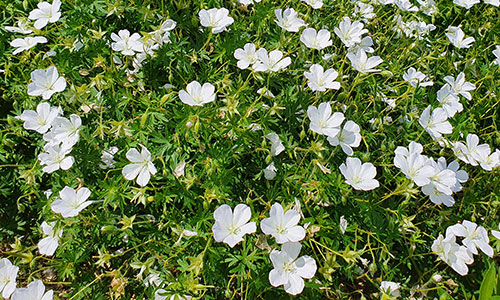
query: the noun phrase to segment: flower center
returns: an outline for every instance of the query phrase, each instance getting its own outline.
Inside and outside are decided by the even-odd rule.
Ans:
[[[228,229],[230,234],[237,235],[239,234],[240,230],[240,228],[239,227],[234,225],[235,224],[231,224]]]
[[[285,234],[287,230],[287,228],[281,224],[276,227],[276,232],[279,234]]]
[[[283,270],[288,273],[291,273],[295,271],[295,267],[293,263],[294,262],[287,262],[289,263],[285,263],[283,267]]]

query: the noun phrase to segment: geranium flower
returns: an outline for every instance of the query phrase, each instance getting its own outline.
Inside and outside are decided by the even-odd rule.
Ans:
[[[378,56],[375,56],[368,58],[365,51],[363,49],[359,49],[356,53],[357,54],[351,53],[347,53],[347,57],[350,61],[352,66],[358,71],[362,73],[364,73],[377,72],[381,70],[377,69],[373,69],[381,63],[384,61]]]
[[[462,242],[472,254],[476,255],[478,254],[477,247],[483,252],[490,257],[493,257],[493,248],[489,244],[489,239],[488,234],[485,228],[467,220],[463,220],[462,224],[456,224],[447,228],[446,233],[447,238],[451,234],[455,236],[464,237]]]
[[[300,1],[304,2],[310,6],[314,9],[320,9],[323,5],[323,0],[302,0]]]
[[[52,4],[45,2],[38,3],[37,8],[31,11],[28,17],[31,20],[36,20],[33,26],[37,29],[41,29],[45,27],[49,22],[54,23],[58,21],[61,16],[61,12],[59,11],[61,4],[61,0],[54,0]]]
[[[98,166],[102,169],[105,169],[114,168],[115,166],[116,161],[114,159],[114,153],[115,155],[118,151],[118,149],[116,146],[112,146],[114,147],[111,147],[107,150],[103,150],[101,156],[101,161],[103,163]]]
[[[40,43],[47,43],[47,39],[42,36],[38,36],[30,37],[31,36],[23,38],[18,38],[11,41],[10,46],[18,48],[14,50],[12,54],[15,55],[26,50],[30,49]]]
[[[480,3],[480,1],[478,0],[453,0],[453,4],[463,7],[467,9],[469,9],[476,4]]]
[[[339,220],[339,227],[343,235],[344,233],[345,235],[345,232],[348,226],[348,223],[344,216],[342,215]]]
[[[349,119],[344,125],[340,132],[336,136],[327,138],[328,142],[333,146],[340,145],[343,151],[349,156],[353,154],[353,147],[355,148],[359,146],[361,141],[360,129],[359,125]]]
[[[12,26],[5,26],[5,30],[9,31],[9,32],[25,34],[29,34],[33,32],[28,26],[27,22],[26,22],[23,20],[19,20],[17,24],[18,27]]]
[[[248,222],[251,217],[251,210],[246,204],[238,204],[235,208],[233,213],[230,206],[226,204],[223,204],[214,211],[215,222],[212,228],[214,235],[214,239],[218,242],[223,242],[227,244],[232,248],[238,243],[242,241],[245,234],[255,233],[256,229],[256,225],[255,222]]]
[[[19,267],[15,266],[6,258],[2,258],[0,261],[0,291],[3,298],[9,298],[16,289],[16,282],[17,274],[19,270]]]
[[[357,43],[361,43],[361,38],[363,34],[368,33],[368,30],[363,28],[364,24],[358,21],[355,21],[351,23],[351,19],[348,17],[344,17],[342,22],[339,23],[339,26],[334,28],[334,32],[341,40],[347,48],[351,48]]]
[[[43,102],[37,105],[36,111],[30,110],[24,110],[20,116],[16,116],[17,119],[24,121],[24,128],[28,130],[34,130],[42,134],[46,133],[50,128],[55,120],[59,115],[61,111],[60,107],[50,107],[50,104],[46,102]]]
[[[136,148],[131,148],[126,154],[127,159],[132,163],[127,165],[122,169],[122,173],[126,180],[133,180],[137,178],[136,183],[143,187],[147,185],[150,179],[150,175],[155,175],[157,171],[151,160],[151,154],[146,147],[141,145],[142,149],[140,153]]]
[[[331,68],[324,71],[323,67],[319,64],[315,64],[310,67],[309,72],[304,72],[304,76],[308,79],[308,85],[312,91],[325,91],[328,89],[334,89],[338,90],[340,87],[340,82],[333,81],[338,77],[338,72]]]
[[[435,171],[433,167],[427,164],[428,158],[421,154],[423,150],[422,145],[416,142],[412,141],[409,145],[408,149],[404,147],[398,146],[395,151],[394,163],[396,167],[398,167],[406,177],[413,180],[418,186],[422,186],[426,185],[430,183],[430,177],[434,175]]]
[[[179,91],[179,97],[181,101],[185,104],[192,106],[202,106],[207,103],[213,102],[216,96],[215,92],[215,88],[212,84],[208,83],[204,83],[203,86],[197,81],[193,81],[186,86],[186,90]]]
[[[66,87],[66,80],[62,76],[60,77],[56,67],[52,66],[47,69],[48,70],[40,69],[35,70],[31,74],[31,78],[32,82],[28,86],[28,95],[33,96],[41,96],[45,100],[50,99],[53,94],[58,92],[62,92]]]
[[[44,135],[44,139],[51,145],[56,145],[62,143],[67,146],[71,147],[77,143],[79,139],[79,132],[82,122],[80,117],[75,114],[71,114],[69,119],[62,117],[57,117],[52,125],[52,129]]]
[[[432,244],[431,248],[434,253],[437,254],[440,259],[445,262],[449,265],[458,273],[464,277],[468,272],[467,264],[472,264],[474,260],[471,253],[466,247],[458,245],[455,240],[455,235],[448,236],[448,234],[445,239],[441,233],[436,240]]]
[[[360,17],[360,19],[361,17],[363,22],[368,23],[372,18],[376,17],[376,14],[372,12],[374,9],[372,5],[363,3],[364,2],[357,2],[356,4],[357,6],[355,7],[354,14]]]
[[[426,75],[412,67],[411,67],[404,73],[403,78],[403,80],[407,81],[412,87],[416,87],[419,86],[423,87],[427,86],[431,86],[433,85],[433,81],[429,80],[430,81],[425,81],[428,80],[428,79]]]
[[[135,55],[136,52],[144,52],[144,45],[141,41],[141,36],[137,33],[133,33],[131,36],[129,31],[125,29],[118,32],[118,35],[114,33],[111,33],[111,38],[114,42],[111,45],[113,51],[121,52],[122,55],[131,56]]]
[[[472,43],[476,40],[472,37],[469,37],[465,38],[465,34],[460,27],[449,26],[447,29],[448,32],[445,34],[453,45],[458,48],[468,48],[472,46]]]
[[[45,165],[42,170],[42,171],[47,173],[51,173],[60,169],[63,170],[68,170],[74,163],[74,158],[71,156],[67,156],[72,150],[72,146],[62,143],[64,144],[54,144],[56,145],[47,144],[43,147],[45,152],[39,154],[38,157],[41,165]]]
[[[283,52],[278,50],[274,50],[268,53],[264,47],[256,51],[257,60],[252,67],[254,71],[259,72],[267,72],[265,71],[277,72],[281,70],[286,68],[287,66],[291,64],[291,58],[287,57],[283,58]]]
[[[275,15],[277,19],[278,20],[274,20],[276,24],[285,30],[289,32],[298,32],[300,28],[301,27],[306,26],[305,22],[298,17],[298,13],[292,8],[287,8],[283,11],[282,9],[278,9],[274,10]]]
[[[56,213],[60,213],[63,218],[76,217],[84,209],[88,206],[94,202],[92,201],[86,201],[92,192],[88,188],[84,187],[79,188],[78,191],[66,185],[59,193],[60,198],[55,200],[51,205],[52,210]]]
[[[272,132],[267,134],[266,133],[266,138],[271,141],[271,149],[270,151],[272,156],[276,156],[280,154],[281,152],[285,150],[285,148],[279,137],[276,133]]]
[[[363,38],[362,37],[361,42],[354,44],[354,46],[348,48],[348,51],[351,53],[355,53],[360,49],[364,50],[366,54],[367,53],[373,53],[374,51],[373,47],[372,49],[373,43],[373,41],[371,37],[369,36],[367,36]]]
[[[305,238],[305,231],[303,227],[298,224],[300,220],[300,214],[296,210],[292,209],[288,210],[285,214],[283,207],[278,202],[272,205],[270,212],[270,217],[265,219],[261,221],[260,225],[261,229],[265,234],[274,236],[278,244],[282,244],[288,241],[293,242],[298,242]]]
[[[446,84],[437,92],[437,99],[440,103],[442,107],[446,112],[448,117],[449,118],[453,117],[457,112],[459,112],[463,111],[463,105],[459,102],[459,98],[457,94],[451,90],[451,89],[450,85]]]
[[[469,91],[473,90],[477,87],[473,84],[465,81],[465,75],[462,71],[457,77],[456,80],[454,77],[450,76],[445,76],[444,79],[451,88],[452,91],[457,95],[461,95],[467,99],[471,101],[472,97]]]
[[[332,45],[331,34],[328,30],[324,29],[317,31],[313,28],[306,28],[302,33],[300,37],[300,41],[307,47],[312,49],[321,50],[327,47]]]
[[[230,25],[234,22],[233,18],[229,16],[229,12],[226,8],[216,9],[218,8],[214,8],[207,10],[203,9],[199,11],[198,16],[199,16],[201,25],[208,28],[211,28],[212,33],[219,33],[223,31],[226,27]]]
[[[274,167],[274,162],[272,162],[263,170],[264,174],[264,177],[268,180],[272,180],[275,178],[277,170],[275,166]]]
[[[335,137],[340,131],[340,126],[345,118],[342,112],[335,112],[332,116],[332,110],[330,104],[327,102],[322,102],[317,108],[313,106],[309,106],[307,112],[308,117],[310,120],[310,127],[311,131],[315,132],[322,135],[326,135],[330,137]]]
[[[431,106],[429,105],[422,113],[419,120],[419,124],[429,133],[434,140],[437,140],[441,138],[443,134],[451,134],[453,130],[452,126],[447,119],[448,119],[448,115],[446,111],[442,108],[437,108],[433,110],[431,116]]]
[[[343,162],[339,168],[342,174],[345,178],[347,184],[351,185],[354,189],[366,191],[374,189],[379,186],[379,182],[375,179],[376,173],[376,169],[374,165],[370,163],[362,163],[360,159],[351,157],[347,157],[345,165]]]
[[[56,222],[52,222],[48,223],[44,221],[41,226],[43,232],[46,236],[38,242],[38,247],[40,254],[45,255],[52,256],[55,252],[58,246],[58,242],[62,235],[64,229],[58,228],[55,232],[54,229]]]
[[[11,300],[53,300],[53,289],[45,293],[45,286],[41,280],[37,280],[28,284],[27,288],[18,288],[12,295]]]
[[[234,57],[238,60],[237,64],[238,68],[243,69],[245,69],[252,65],[257,61],[256,52],[256,48],[255,44],[251,43],[246,43],[243,48],[244,49],[240,48],[236,49],[234,53]]]
[[[313,278],[317,270],[316,261],[311,257],[306,255],[298,258],[301,248],[301,244],[297,242],[286,242],[282,247],[282,251],[274,250],[270,253],[270,259],[274,267],[269,274],[269,279],[272,286],[277,287],[283,285],[286,292],[292,295],[296,295],[302,292],[304,288],[304,282],[303,278],[308,279]]]
[[[383,293],[388,295],[392,297],[400,297],[400,292],[399,290],[401,285],[399,283],[388,281],[382,281],[380,285],[380,289]]]

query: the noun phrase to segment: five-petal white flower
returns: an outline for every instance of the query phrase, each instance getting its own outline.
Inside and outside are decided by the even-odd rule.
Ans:
[[[16,48],[13,52],[12,54],[15,55],[26,50],[30,49],[40,43],[47,43],[47,39],[45,37],[41,36],[33,36],[35,37],[27,36],[29,37],[13,39],[10,44],[11,46]]]
[[[345,118],[342,112],[335,112],[332,116],[332,110],[330,104],[327,102],[323,102],[317,108],[313,106],[309,106],[307,112],[308,117],[311,121],[310,126],[311,131],[315,132],[322,135],[326,135],[333,138],[340,132],[340,126]]]
[[[2,298],[9,298],[11,294],[15,291],[16,287],[16,282],[17,274],[19,270],[19,267],[15,266],[6,258],[2,258],[0,261],[0,290]]]
[[[52,210],[56,213],[60,213],[63,218],[76,217],[84,209],[88,206],[94,202],[92,201],[86,201],[92,192],[88,188],[84,187],[79,188],[78,191],[66,185],[59,193],[60,198],[55,200],[51,205]]]
[[[225,8],[217,9],[218,8],[213,8],[208,10],[203,9],[199,11],[198,16],[199,16],[201,25],[208,28],[211,28],[212,33],[219,33],[225,30],[225,28],[232,24],[235,20],[229,16],[229,10]]]
[[[345,178],[347,184],[351,185],[354,189],[366,191],[374,189],[379,186],[379,182],[375,179],[376,173],[376,169],[374,165],[370,163],[362,163],[359,158],[347,157],[345,165],[343,162],[339,168],[342,174]]]
[[[128,180],[133,180],[137,178],[136,183],[143,187],[147,185],[150,179],[150,176],[156,174],[157,170],[151,160],[151,154],[146,147],[141,145],[142,149],[140,153],[136,148],[131,148],[126,154],[127,159],[132,163],[125,166],[122,170],[122,175]]]
[[[302,33],[300,37],[300,41],[307,47],[312,49],[321,50],[327,47],[332,45],[331,34],[328,30],[324,29],[317,31],[313,28],[306,28]]]
[[[33,96],[41,96],[45,100],[50,99],[54,93],[61,92],[66,88],[66,81],[64,77],[60,77],[56,67],[52,66],[46,70],[42,69],[37,69],[31,73],[31,78],[32,82],[28,86],[28,95]]]
[[[61,109],[58,107],[50,107],[50,104],[46,102],[43,102],[37,105],[36,111],[30,110],[25,110],[21,115],[16,117],[18,119],[24,121],[24,128],[28,130],[34,130],[42,134],[46,133],[52,125],[55,120],[59,115],[61,113]]]
[[[223,204],[214,211],[215,222],[212,228],[214,239],[218,242],[223,242],[227,244],[232,248],[237,244],[243,240],[243,235],[253,233],[256,231],[256,226],[255,222],[248,222],[251,217],[251,210],[246,204],[239,204],[234,208],[234,213],[229,205]]]
[[[202,106],[207,103],[213,102],[216,96],[215,91],[215,87],[210,83],[205,83],[202,85],[197,81],[193,81],[186,86],[186,90],[179,91],[179,97],[181,101],[185,104],[192,106]]]
[[[53,290],[48,290],[50,291],[45,292],[45,286],[41,280],[37,280],[28,284],[27,288],[18,288],[13,294],[11,300],[53,300]]]
[[[61,4],[61,0],[54,0],[52,4],[45,2],[38,3],[37,8],[31,11],[28,17],[31,20],[36,20],[33,26],[37,29],[41,29],[45,27],[49,22],[54,23],[58,21],[61,16],[61,12],[59,11]]]
[[[59,244],[58,243],[61,237],[63,232],[63,228],[54,229],[56,222],[52,222],[48,223],[44,221],[41,226],[43,232],[46,236],[38,242],[38,247],[40,254],[45,255],[52,256],[55,252]]]
[[[323,67],[319,64],[315,64],[310,67],[309,72],[304,72],[304,76],[308,79],[308,85],[312,91],[325,91],[328,89],[336,89],[336,90],[340,89],[340,83],[334,80],[338,77],[338,72],[331,68],[324,71]]]
[[[283,11],[282,9],[276,9],[274,12],[277,19],[275,22],[277,25],[289,32],[298,32],[300,28],[301,27],[306,26],[305,22],[298,17],[298,13],[292,8],[287,8]]]
[[[315,260],[309,256],[306,255],[298,258],[301,248],[301,244],[297,242],[286,242],[282,247],[282,251],[274,250],[270,253],[270,259],[274,267],[269,274],[269,279],[272,286],[277,287],[283,285],[286,292],[292,295],[296,295],[302,292],[305,286],[303,278],[310,279],[315,275],[317,268]]]
[[[272,205],[270,213],[270,217],[262,220],[260,226],[262,231],[266,234],[275,237],[278,244],[282,244],[288,241],[293,242],[298,242],[302,240],[305,236],[305,231],[303,227],[298,224],[300,220],[300,214],[294,209],[290,209],[285,213],[283,208],[280,203],[276,203]]]

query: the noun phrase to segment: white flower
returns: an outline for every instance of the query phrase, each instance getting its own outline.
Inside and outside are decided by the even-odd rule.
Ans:
[[[38,242],[38,247],[40,254],[45,255],[52,256],[55,252],[58,246],[58,242],[62,235],[64,229],[59,228],[54,232],[54,227],[57,222],[52,222],[48,223],[44,221],[41,226],[43,232],[46,236]]]
[[[374,165],[370,163],[364,163],[362,164],[360,159],[351,157],[347,157],[345,165],[343,162],[339,168],[342,174],[345,178],[347,184],[351,185],[354,189],[366,191],[374,189],[379,186],[379,182],[375,179],[376,173],[376,169]]]
[[[351,19],[348,17],[344,17],[342,22],[339,23],[339,27],[334,27],[334,32],[341,40],[347,48],[351,48],[357,43],[361,43],[361,38],[363,34],[368,33],[368,29],[363,29],[364,25],[360,21],[355,21],[351,23]]]
[[[282,244],[288,241],[293,242],[297,242],[302,240],[305,236],[305,231],[303,227],[298,224],[300,220],[300,214],[296,210],[292,209],[288,210],[285,214],[283,207],[278,202],[272,205],[270,212],[270,217],[262,220],[260,225],[261,229],[265,234],[274,236],[278,244]]]
[[[429,105],[422,113],[419,120],[419,124],[429,133],[434,140],[437,140],[441,138],[443,134],[448,134],[452,133],[453,128],[447,119],[448,115],[446,111],[442,108],[437,108],[433,110],[431,116],[431,106]]]
[[[272,162],[263,170],[264,174],[264,177],[268,180],[272,180],[275,178],[277,170],[275,166],[274,167],[274,162]]]
[[[304,2],[310,6],[314,9],[320,9],[323,5],[323,0],[302,0],[300,1]]]
[[[298,258],[301,248],[301,244],[297,242],[288,242],[282,245],[282,251],[274,250],[270,253],[270,259],[273,264],[274,269],[269,272],[269,279],[272,286],[276,287],[283,285],[286,292],[292,295],[296,295],[302,292],[304,287],[304,282],[303,278],[310,279],[313,277],[317,269],[316,263],[314,259],[306,255]]]
[[[364,73],[377,72],[381,70],[377,69],[373,69],[381,63],[384,61],[378,56],[375,56],[368,58],[365,51],[363,49],[359,49],[356,53],[357,54],[351,53],[347,53],[347,57],[350,61],[353,67],[354,68],[358,71],[362,73]]]
[[[463,7],[467,9],[469,9],[474,5],[480,3],[480,1],[478,0],[454,0],[453,3],[454,4]]]
[[[261,2],[263,0],[238,0],[240,4],[247,5],[245,6],[252,4]]]
[[[310,67],[309,72],[304,72],[304,76],[308,79],[308,85],[312,91],[325,91],[328,89],[334,89],[338,90],[340,87],[340,82],[333,81],[338,77],[338,72],[331,68],[324,71],[323,67],[319,64],[315,64]]]
[[[433,85],[433,81],[425,81],[428,79],[426,75],[412,67],[411,67],[404,73],[403,78],[403,80],[407,81],[411,86],[415,87],[420,86],[424,87],[427,86],[431,86]]]
[[[51,145],[56,145],[62,143],[66,146],[71,147],[77,143],[79,139],[79,131],[82,123],[80,117],[75,114],[71,114],[69,119],[62,117],[57,117],[52,125],[52,129],[48,132],[44,134],[44,139]]]
[[[45,286],[41,280],[37,280],[28,284],[27,288],[18,288],[12,295],[11,300],[53,300],[53,289],[45,293]]]
[[[418,10],[418,8],[412,4],[409,0],[395,0],[394,2],[398,7],[400,9],[404,11],[413,12],[419,11]]]
[[[452,91],[457,95],[461,95],[467,99],[471,101],[472,97],[469,91],[473,90],[477,87],[473,84],[465,81],[465,75],[462,71],[457,77],[456,79],[451,76],[445,76],[444,79],[451,88]]]
[[[255,44],[251,43],[246,43],[243,48],[244,49],[240,48],[236,49],[234,53],[234,57],[238,60],[237,64],[238,68],[243,69],[245,69],[252,65],[257,61],[256,52],[256,48]]]
[[[312,49],[321,50],[327,47],[332,45],[331,34],[328,30],[324,29],[317,31],[313,28],[306,28],[302,33],[300,37],[300,41],[307,47]]]
[[[443,108],[446,111],[448,118],[452,117],[458,112],[464,111],[463,110],[463,105],[459,102],[459,98],[457,94],[451,90],[451,89],[450,85],[446,84],[437,92],[437,99],[440,103]]]
[[[335,112],[332,116],[332,110],[330,104],[327,102],[323,102],[317,108],[313,106],[309,106],[307,112],[308,117],[310,121],[310,127],[311,131],[315,132],[321,135],[326,135],[330,137],[335,137],[340,131],[340,126],[345,118],[342,112]]]
[[[108,150],[104,150],[102,151],[101,160],[102,164],[99,164],[99,167],[103,169],[105,169],[114,168],[115,166],[116,161],[114,159],[114,153],[115,155],[118,151],[118,149],[116,146],[112,146],[114,147],[110,147]]]
[[[82,187],[77,191],[69,186],[65,186],[59,193],[60,198],[55,200],[51,205],[52,210],[56,213],[60,213],[63,218],[73,217],[77,216],[80,212],[88,206],[94,202],[92,201],[86,201],[92,192],[87,187]]]
[[[12,54],[15,55],[26,50],[30,49],[40,43],[47,43],[47,39],[45,37],[41,36],[36,36],[32,37],[31,36],[23,38],[18,38],[11,41],[10,46],[18,48],[14,50]]]
[[[131,36],[129,31],[125,29],[118,32],[118,35],[114,33],[111,33],[111,38],[114,42],[111,45],[113,51],[121,52],[122,55],[131,56],[135,55],[135,52],[144,52],[144,46],[140,39],[142,37],[137,33],[133,33]]]
[[[287,8],[283,11],[282,9],[276,9],[274,12],[277,19],[275,22],[279,26],[289,32],[298,32],[300,28],[301,27],[306,26],[305,22],[298,17],[298,13],[292,8]]]
[[[9,31],[10,32],[16,33],[29,34],[33,32],[28,26],[27,22],[23,21],[24,20],[19,20],[17,24],[18,26],[19,27],[11,26],[5,26],[5,30]]]
[[[361,41],[361,42],[354,44],[354,46],[348,48],[348,51],[351,53],[355,53],[360,49],[364,50],[367,53],[373,53],[374,51],[373,47],[372,49],[373,43],[373,41],[371,37],[369,36],[365,36]]]
[[[54,23],[58,21],[61,16],[61,12],[59,11],[61,4],[61,0],[54,0],[52,4],[45,2],[38,3],[37,8],[31,11],[28,17],[31,20],[36,20],[33,26],[37,29],[41,29],[45,27],[49,22]]]
[[[340,145],[343,151],[349,156],[353,154],[352,148],[355,148],[359,146],[361,141],[360,128],[354,121],[348,120],[344,125],[339,134],[333,137],[328,136],[327,140],[332,146],[336,146]]]
[[[433,167],[427,164],[428,158],[421,154],[423,150],[423,148],[421,144],[412,141],[409,145],[408,149],[400,146],[396,148],[395,153],[394,162],[395,166],[399,168],[406,177],[413,180],[418,186],[422,186],[426,185],[430,183],[430,177],[434,175],[435,171]]]
[[[147,185],[150,179],[150,175],[155,175],[157,171],[151,160],[151,154],[146,147],[141,145],[142,149],[140,153],[136,148],[131,148],[126,154],[127,159],[132,163],[127,165],[122,169],[122,173],[126,180],[133,180],[136,178],[136,183],[143,187]]]
[[[463,220],[462,224],[456,224],[447,228],[446,233],[447,238],[451,234],[455,236],[464,237],[462,242],[472,254],[476,255],[478,254],[477,247],[483,252],[490,257],[493,257],[493,248],[489,244],[489,239],[488,234],[485,228],[467,220]]]
[[[498,0],[484,0],[484,3],[492,5],[498,7],[500,6],[500,1]]]
[[[500,240],[500,231],[492,230],[491,233],[495,238]],[[500,223],[499,225],[499,230],[500,228]]]
[[[435,175],[430,177],[430,183],[422,187],[422,192],[429,197],[432,202],[438,205],[443,204],[449,207],[453,206],[455,202],[454,198],[451,196],[451,192],[458,192],[463,189],[461,183],[468,181],[468,174],[463,170],[459,170],[460,167],[457,161],[452,161],[448,166],[444,157],[440,157],[436,163],[430,159],[427,163],[435,169]]]
[[[399,290],[401,285],[399,283],[388,281],[382,281],[380,285],[380,289],[385,293],[393,297],[400,297],[400,292]]]
[[[259,94],[267,97],[274,98],[275,98],[275,96],[270,90],[265,87],[258,89],[257,92]]]
[[[0,290],[2,298],[9,298],[11,294],[15,291],[16,287],[16,282],[17,274],[19,270],[19,267],[15,266],[6,258],[2,258],[0,261]]]
[[[43,147],[45,152],[39,154],[38,158],[41,164],[46,166],[42,170],[43,172],[50,173],[60,169],[63,170],[68,170],[74,163],[74,158],[71,156],[66,156],[72,151],[72,147],[66,144],[57,144],[55,145],[47,144]]]
[[[61,113],[61,109],[58,107],[50,107],[50,104],[46,102],[43,102],[37,105],[36,111],[30,110],[24,110],[22,114],[16,117],[18,119],[24,121],[24,128],[28,130],[34,130],[42,134],[48,131],[52,125],[54,121],[59,115]]]
[[[364,2],[357,2],[356,5],[354,12],[355,15],[359,15],[360,19],[361,17],[366,24],[368,21],[369,20],[377,16],[376,15],[373,11],[374,9],[372,5],[363,3]]]
[[[472,264],[474,261],[473,257],[469,250],[466,247],[458,245],[455,240],[455,235],[448,236],[448,234],[445,239],[441,233],[436,240],[432,244],[431,248],[433,252],[438,255],[438,257],[449,265],[458,273],[464,277],[468,272],[467,264]]]
[[[226,8],[216,9],[218,8],[214,8],[207,10],[203,9],[199,11],[198,16],[199,16],[201,25],[208,28],[211,28],[212,33],[219,33],[223,31],[227,26],[231,25],[234,21],[233,17],[229,17],[229,12]]]
[[[500,45],[496,45],[495,51],[494,49],[492,52],[494,55],[496,59],[495,59],[494,63],[495,63],[500,66]]]
[[[252,67],[254,71],[259,72],[267,72],[265,71],[277,72],[281,70],[286,68],[287,66],[291,64],[291,58],[287,57],[283,58],[283,52],[278,50],[274,50],[268,53],[264,47],[256,51],[257,60]]]
[[[465,34],[462,30],[461,28],[457,27],[449,26],[447,29],[448,32],[445,34],[453,45],[458,48],[468,48],[472,46],[472,43],[476,40],[472,37],[469,37],[465,38]]]
[[[270,151],[272,156],[276,156],[280,154],[281,152],[285,150],[285,148],[281,141],[280,140],[279,136],[276,133],[272,132],[265,135],[266,138],[271,141],[271,149]]]
[[[28,95],[33,96],[41,96],[45,100],[50,99],[53,94],[58,92],[62,92],[66,87],[66,82],[63,76],[60,77],[56,67],[52,66],[46,70],[42,69],[38,69],[30,73],[32,82],[28,86]]]
[[[214,239],[218,242],[223,242],[227,244],[232,248],[238,243],[242,241],[245,234],[255,233],[256,229],[256,225],[255,222],[248,223],[251,217],[251,210],[246,204],[238,204],[235,208],[233,213],[230,206],[226,204],[223,204],[214,211],[215,222],[212,228],[214,235]]]
[[[488,144],[483,144],[479,145],[479,137],[474,134],[468,134],[466,138],[466,144],[459,142],[453,143],[453,150],[456,156],[461,160],[474,166],[478,166],[477,165],[491,154],[491,150]]]
[[[345,216],[341,216],[339,222],[339,226],[342,233],[343,234],[344,234],[348,226],[348,222],[347,221],[344,217]]]
[[[192,106],[202,106],[207,103],[213,102],[216,96],[215,91],[215,87],[210,83],[205,83],[202,85],[197,81],[193,81],[186,86],[186,90],[179,91],[179,97],[181,101],[185,104]]]

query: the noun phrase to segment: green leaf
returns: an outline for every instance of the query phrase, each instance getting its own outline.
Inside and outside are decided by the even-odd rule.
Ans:
[[[479,299],[477,300],[487,300],[491,298],[493,293],[493,290],[496,285],[496,270],[494,265],[492,265],[486,273],[480,287]]]

